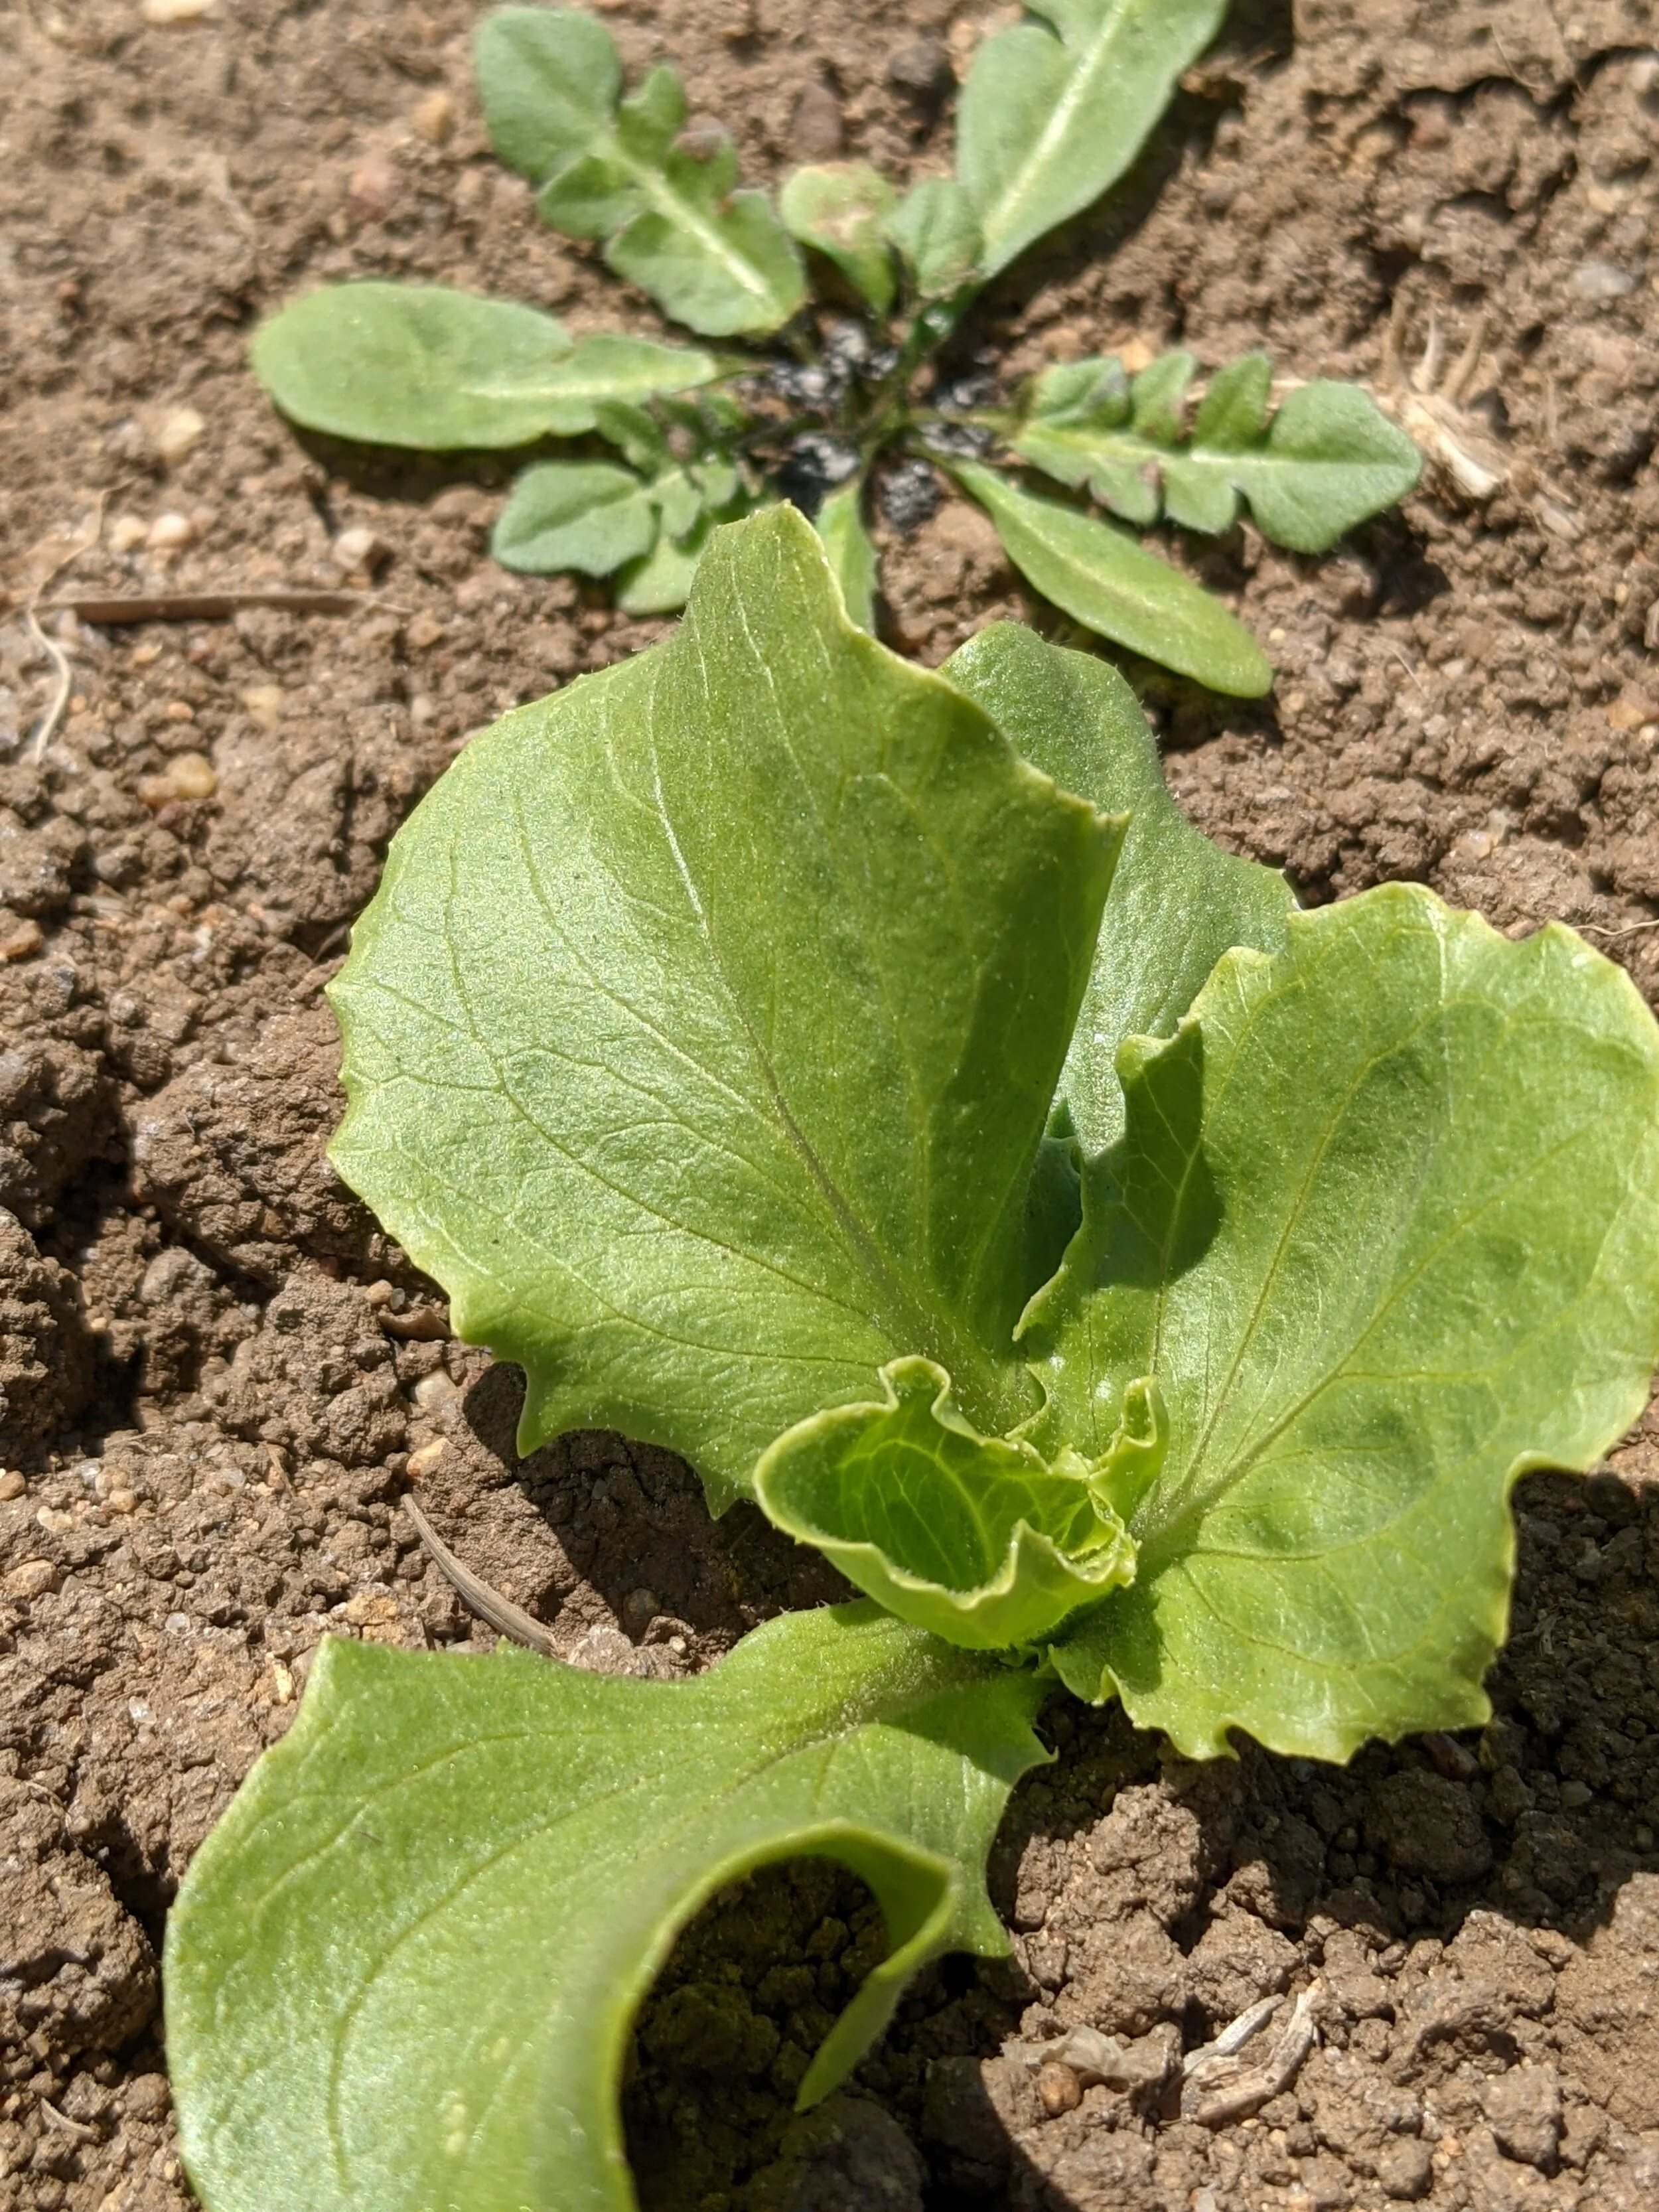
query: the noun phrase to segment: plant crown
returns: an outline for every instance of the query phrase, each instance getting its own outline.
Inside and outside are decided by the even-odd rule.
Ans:
[[[326,1644],[298,1717],[195,1860],[168,1927],[167,2031],[187,2166],[210,2212],[627,2212],[617,2085],[633,2015],[679,1929],[718,1887],[769,1858],[828,1853],[859,1872],[883,1905],[892,1945],[805,2073],[803,2103],[835,2087],[882,2027],[907,1974],[944,1947],[1006,1948],[983,1893],[984,1854],[1012,1784],[1042,1754],[1030,1723],[1057,1682],[1210,1757],[1243,1730],[1278,1752],[1337,1761],[1369,1738],[1480,1723],[1514,1565],[1508,1492],[1528,1468],[1588,1468],[1640,1413],[1659,1346],[1659,1030],[1624,974],[1559,925],[1516,943],[1412,884],[1303,912],[1279,876],[1217,849],[1172,805],[1135,696],[1109,666],[1006,624],[980,634],[936,674],[896,659],[850,619],[825,542],[786,503],[711,535],[679,629],[647,652],[514,713],[472,741],[403,829],[332,994],[347,1042],[337,1169],[449,1296],[458,1331],[525,1368],[524,1451],[571,1427],[608,1426],[683,1453],[720,1509],[739,1496],[834,1560],[866,1601],[773,1621],[694,1681],[606,1679],[514,1652],[489,1660]],[[590,140],[582,108],[559,191],[605,204],[635,266],[657,250],[659,205]],[[1008,252],[1032,218],[1020,167],[1001,154],[998,207]],[[1018,52],[1051,74],[1072,49],[1028,27]]]
[[[1110,356],[1049,368],[1010,407],[997,404],[994,381],[945,365],[946,351],[981,289],[1033,241],[1091,204],[1127,172],[1224,13],[1226,0],[1033,0],[1025,20],[983,41],[959,97],[954,178],[927,178],[902,196],[869,164],[842,161],[798,168],[777,198],[739,185],[733,143],[718,126],[690,125],[678,76],[659,64],[629,88],[611,32],[587,13],[507,6],[484,17],[475,43],[478,92],[495,151],[535,186],[541,217],[564,234],[597,243],[608,266],[718,350],[607,334],[574,338],[550,313],[447,288],[368,280],[313,290],[277,313],[255,337],[253,367],[280,408],[298,424],[347,439],[434,451],[521,448],[548,439],[583,439],[582,450],[524,467],[494,528],[493,551],[511,568],[615,577],[617,604],[640,616],[680,609],[714,526],[786,495],[817,516],[854,619],[873,629],[878,559],[865,520],[871,489],[884,486],[890,510],[933,499],[935,466],[988,513],[1011,561],[1039,592],[1088,630],[1224,693],[1265,693],[1273,671],[1256,640],[1220,603],[1113,521],[1026,488],[1008,471],[1022,463],[1139,527],[1166,517],[1188,531],[1226,532],[1245,501],[1264,537],[1301,553],[1318,553],[1412,489],[1421,465],[1415,446],[1356,387],[1327,380],[1292,386],[1275,409],[1268,357],[1253,353],[1219,371],[1193,411],[1194,355],[1170,351],[1132,376]]]

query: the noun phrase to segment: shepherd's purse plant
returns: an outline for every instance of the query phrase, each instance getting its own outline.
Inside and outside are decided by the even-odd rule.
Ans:
[[[892,1945],[810,2063],[799,2100],[826,2094],[878,2035],[915,1966],[945,1948],[1006,1948],[982,1886],[985,1854],[1012,1784],[1045,1755],[1032,1725],[1048,1697],[1113,1699],[1191,1758],[1224,1755],[1238,1731],[1280,1753],[1341,1761],[1368,1739],[1480,1724],[1514,1566],[1509,1491],[1529,1468],[1588,1468],[1641,1412],[1659,1343],[1659,1030],[1625,974],[1559,925],[1514,942],[1411,884],[1303,912],[1279,876],[1212,846],[1167,797],[1141,709],[1110,668],[1011,625],[985,630],[934,674],[897,659],[849,620],[823,542],[788,505],[714,532],[678,631],[645,653],[513,714],[471,744],[402,830],[332,994],[347,1042],[337,1169],[449,1296],[458,1330],[525,1369],[524,1452],[573,1427],[607,1426],[683,1454],[718,1510],[741,1497],[838,1565],[866,1601],[775,1620],[696,1680],[609,1680],[509,1649],[489,1659],[325,1642],[291,1733],[263,1759],[192,1866],[168,1928],[167,2032],[186,2166],[210,2212],[627,2212],[617,2084],[633,2017],[681,1928],[719,1887],[764,1861],[810,1853],[844,1861],[880,1901]]]
[[[990,515],[1010,559],[1036,590],[1087,629],[1224,693],[1259,695],[1273,678],[1261,647],[1223,605],[1119,526],[1167,520],[1192,532],[1227,532],[1245,501],[1263,536],[1298,553],[1316,554],[1409,490],[1419,472],[1417,449],[1355,386],[1297,380],[1274,404],[1270,360],[1253,352],[1214,374],[1193,409],[1196,356],[1172,349],[1131,377],[1115,356],[1055,364],[1031,380],[1012,408],[939,361],[983,288],[1041,235],[1087,208],[1125,174],[1166,107],[1178,77],[1217,33],[1226,0],[1033,0],[1026,20],[983,42],[959,96],[954,177],[927,178],[902,196],[868,163],[842,161],[796,169],[777,199],[738,185],[736,152],[723,130],[688,121],[685,94],[672,68],[656,66],[629,90],[611,32],[590,14],[509,6],[484,17],[475,44],[478,90],[494,149],[534,185],[541,217],[564,234],[599,243],[608,266],[718,350],[611,334],[573,338],[550,313],[443,287],[368,281],[314,290],[280,312],[255,338],[253,366],[279,407],[301,425],[348,439],[433,451],[517,448],[548,438],[586,438],[580,456],[537,460],[521,472],[494,530],[495,556],[511,568],[615,577],[618,605],[636,615],[678,610],[714,526],[786,495],[815,515],[854,620],[872,629],[878,577],[866,512],[873,471],[921,469],[923,501],[936,466]],[[1097,501],[1117,522],[1030,489],[1012,470],[1022,465]],[[842,304],[813,305],[812,283]]]

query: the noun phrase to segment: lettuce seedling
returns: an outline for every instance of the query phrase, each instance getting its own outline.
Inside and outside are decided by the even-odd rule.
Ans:
[[[192,1865],[168,1928],[167,2026],[185,2162],[210,2212],[627,2212],[617,2085],[632,2019],[681,1928],[719,1887],[769,1859],[821,1853],[854,1868],[881,1902],[892,1946],[812,2060],[802,2101],[833,2088],[881,2029],[908,1973],[943,1948],[1005,1948],[982,1887],[986,1849],[1012,1783],[1043,1755],[1031,1723],[1061,1685],[1207,1758],[1243,1731],[1278,1752],[1341,1761],[1368,1739],[1480,1723],[1514,1566],[1509,1491],[1528,1468],[1588,1468],[1640,1413],[1659,1346],[1659,1030],[1624,973],[1557,925],[1516,943],[1412,884],[1303,912],[1279,876],[1214,848],[1174,807],[1134,695],[1105,664],[1000,625],[933,674],[895,658],[849,620],[823,542],[788,505],[714,533],[677,634],[475,738],[402,830],[332,994],[347,1042],[337,1169],[448,1295],[459,1333],[525,1368],[524,1452],[571,1427],[606,1425],[684,1454],[718,1510],[740,1496],[835,1561],[866,1600],[772,1621],[695,1681],[605,1679],[514,1651],[489,1660],[325,1643],[291,1733],[264,1759]]]
[[[846,161],[796,169],[777,199],[739,185],[732,143],[719,127],[688,121],[680,79],[658,65],[629,91],[611,32],[589,14],[510,6],[485,16],[475,45],[478,91],[495,150],[536,187],[540,216],[560,232],[598,245],[609,267],[720,350],[600,334],[575,338],[550,313],[446,288],[374,281],[319,289],[284,308],[255,337],[253,367],[279,407],[297,423],[345,438],[427,450],[511,449],[548,438],[598,437],[622,456],[541,458],[522,471],[494,530],[495,557],[516,569],[615,577],[618,605],[636,615],[681,608],[714,526],[786,495],[817,516],[854,619],[874,628],[879,570],[865,508],[889,467],[934,464],[988,513],[1012,562],[1038,591],[1091,631],[1225,693],[1261,694],[1273,672],[1256,641],[1214,598],[1082,502],[1036,495],[1009,472],[1022,463],[1139,527],[1159,519],[1212,535],[1232,528],[1243,501],[1266,538],[1316,554],[1411,489],[1420,469],[1417,448],[1357,387],[1326,381],[1293,385],[1275,411],[1268,357],[1249,354],[1212,377],[1188,427],[1195,356],[1173,350],[1133,377],[1110,356],[1048,368],[1011,408],[994,406],[939,361],[986,284],[1034,240],[1094,203],[1126,173],[1167,106],[1178,76],[1216,33],[1226,0],[1034,0],[1026,20],[982,43],[961,92],[954,178],[926,179],[903,196],[869,164]]]

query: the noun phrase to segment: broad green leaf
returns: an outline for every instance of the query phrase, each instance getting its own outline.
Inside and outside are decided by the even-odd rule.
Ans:
[[[957,292],[975,276],[983,246],[978,220],[968,195],[953,179],[927,179],[915,185],[888,218],[887,232],[912,272],[917,291],[925,299],[944,299]]]
[[[786,227],[797,240],[826,256],[879,315],[884,315],[891,307],[896,288],[892,254],[885,224],[898,204],[898,195],[886,179],[867,163],[840,162],[800,168],[787,179],[780,195],[780,211]]]
[[[854,482],[831,494],[821,504],[816,522],[849,617],[860,629],[873,634],[875,628],[875,600],[878,580],[877,554],[861,515],[862,482]]]
[[[1039,377],[1012,447],[1022,458],[1068,485],[1086,485],[1101,502],[1128,521],[1150,524],[1162,510],[1181,526],[1218,534],[1233,526],[1242,494],[1265,537],[1297,551],[1323,552],[1360,521],[1398,501],[1416,483],[1422,463],[1417,449],[1358,386],[1321,381],[1293,389],[1269,420],[1270,362],[1264,355],[1246,356],[1217,375],[1200,407],[1188,441],[1184,421],[1184,398],[1196,363],[1188,353],[1173,353],[1153,363],[1129,387],[1115,358],[1073,362]]]
[[[649,550],[658,533],[658,514],[650,487],[630,471],[611,464],[562,461],[535,465],[520,477],[492,533],[491,549],[496,559],[507,568],[539,574],[569,568],[601,577]]]
[[[797,1540],[817,1546],[850,1581],[896,1616],[958,1645],[990,1651],[1036,1642],[1086,1602],[1133,1579],[1135,1551],[1117,1514],[1090,1482],[1091,1469],[1070,1455],[1050,1467],[1030,1443],[982,1437],[955,1408],[948,1375],[932,1360],[908,1357],[882,1369],[884,1400],[813,1414],[771,1444],[755,1470],[756,1498],[771,1520]]]
[[[678,612],[686,604],[701,558],[714,526],[704,518],[698,518],[683,538],[677,539],[663,527],[648,553],[625,567],[618,577],[616,596],[618,609],[630,616],[643,617]]]
[[[995,275],[1035,239],[1091,204],[1127,169],[1170,102],[1177,78],[1210,41],[1224,15],[1226,0],[1029,0],[1028,20],[984,41],[974,58],[958,106],[957,172],[979,215],[985,242],[980,273]]]
[[[787,504],[714,535],[682,626],[661,646],[513,714],[471,744],[401,831],[333,994],[345,1030],[349,1112],[332,1158],[415,1261],[446,1285],[459,1330],[528,1369],[524,1449],[571,1426],[610,1426],[682,1452],[722,1503],[744,1486],[764,1446],[808,1413],[867,1397],[875,1370],[910,1349],[947,1367],[966,1416],[998,1434],[1030,1411],[1036,1393],[1011,1354],[1024,1285],[1025,1192],[1089,969],[1121,827],[1022,762],[984,713],[941,679],[891,655],[849,623],[817,533]]]
[[[622,63],[609,30],[589,12],[532,7],[503,7],[483,16],[474,35],[474,61],[477,88],[492,146],[503,162],[537,184],[580,155],[608,131],[623,86]]]
[[[1091,630],[1222,693],[1258,696],[1272,687],[1273,669],[1249,632],[1213,598],[1126,534],[1077,510],[1031,495],[981,464],[943,460],[965,491],[988,511],[1009,557],[1041,593]]]
[[[1367,1738],[1478,1724],[1489,1711],[1481,1679],[1504,1634],[1515,1547],[1506,1498],[1527,1468],[1589,1467],[1640,1413],[1659,1348],[1659,1030],[1626,975],[1559,925],[1514,944],[1418,886],[1395,885],[1290,921],[1281,953],[1230,952],[1171,1041],[1128,1040],[1119,1059],[1127,1103],[1125,1139],[1089,1176],[1085,1224],[1056,1283],[1036,1302],[1026,1343],[1050,1360],[1051,1419],[1079,1451],[1109,1423],[1126,1378],[1154,1375],[1169,1408],[1169,1455],[1129,1522],[1140,1547],[1138,1581],[1065,1631],[1054,1655],[1064,1680],[1087,1697],[1118,1692],[1137,1724],[1163,1729],[1188,1756],[1214,1755],[1238,1728],[1277,1751],[1341,1760]]]
[[[595,337],[574,343],[556,319],[532,308],[440,287],[368,281],[322,289],[300,298],[261,327],[251,349],[254,370],[285,415],[309,428],[364,441],[431,451],[507,448],[549,434],[572,434],[595,428],[599,404],[683,390],[712,380],[719,366],[707,353],[623,337]]]
[[[635,2205],[619,2124],[619,2078],[634,2015],[680,1929],[718,1888],[759,1864],[798,1854],[834,1857],[861,1876],[883,1907],[892,1946],[830,2032],[802,2087],[803,2104],[828,2094],[882,2031],[910,1974],[945,1948],[1000,1954],[1007,1944],[981,1886],[984,1858],[1012,1783],[1045,1756],[1030,1726],[1044,1686],[857,1606],[785,1617],[756,1632],[706,1676],[676,1685],[599,1676],[511,1651],[483,1660],[325,1640],[294,1728],[262,1760],[193,1862],[168,1923],[165,1972],[168,2051],[185,2164],[207,2212],[625,2212]]]
[[[479,91],[492,143],[502,158],[536,184],[543,218],[569,235],[602,240],[611,268],[650,294],[667,313],[706,335],[765,334],[787,323],[805,298],[805,273],[799,252],[763,192],[737,189],[736,153],[724,132],[687,129],[684,92],[672,70],[659,66],[624,100],[622,66],[608,29],[586,14],[516,8],[499,10],[482,24],[476,44]]]
[[[1021,626],[1001,623],[980,632],[946,662],[942,673],[984,708],[1021,754],[1060,784],[1109,813],[1127,812],[1131,819],[1102,926],[1095,963],[1060,1085],[1085,1152],[1101,1152],[1122,1133],[1122,1095],[1115,1065],[1120,1045],[1131,1035],[1169,1036],[1224,951],[1237,945],[1276,952],[1282,945],[1294,895],[1280,873],[1224,852],[1189,823],[1164,787],[1156,745],[1137,698],[1116,671],[1097,657],[1055,647]]]

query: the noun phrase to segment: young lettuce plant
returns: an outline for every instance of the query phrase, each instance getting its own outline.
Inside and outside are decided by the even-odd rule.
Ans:
[[[1223,692],[1256,696],[1273,680],[1261,647],[1223,605],[1113,522],[1027,488],[1009,469],[1023,462],[1127,521],[1225,533],[1245,501],[1263,535],[1300,553],[1318,553],[1410,489],[1420,469],[1416,447],[1356,386],[1298,382],[1274,409],[1267,356],[1250,354],[1216,374],[1189,416],[1196,357],[1172,350],[1131,379],[1115,356],[1049,368],[1012,410],[994,408],[937,362],[984,286],[1039,236],[1085,209],[1123,176],[1224,13],[1226,0],[1035,0],[1026,20],[982,44],[960,94],[955,177],[924,179],[903,197],[870,165],[842,161],[795,170],[778,198],[738,186],[735,152],[723,131],[688,121],[685,94],[672,69],[656,66],[629,91],[611,33],[589,14],[510,6],[485,16],[476,40],[477,86],[495,150],[536,186],[539,214],[562,234],[599,244],[606,264],[719,351],[605,334],[573,339],[555,317],[532,307],[434,286],[366,281],[313,291],[277,314],[255,337],[253,367],[280,408],[299,424],[346,438],[434,451],[519,447],[548,437],[598,436],[621,454],[538,459],[521,473],[494,530],[495,557],[515,569],[615,576],[618,604],[633,614],[681,608],[713,528],[786,494],[816,516],[854,619],[873,629],[879,571],[865,514],[873,473],[893,463],[939,466],[992,517],[1011,560],[1039,592],[1088,629]],[[813,306],[811,283],[844,304]]]
[[[811,2063],[800,2101],[827,2094],[880,2033],[909,1973],[944,1948],[1006,1948],[982,1887],[986,1850],[1012,1783],[1044,1755],[1031,1723],[1060,1684],[1209,1758],[1241,1730],[1280,1753],[1341,1761],[1368,1739],[1480,1723],[1514,1564],[1508,1492],[1528,1468],[1587,1468],[1639,1414],[1659,1346],[1659,1030],[1625,975],[1559,926],[1515,943],[1411,884],[1302,912],[1280,877],[1212,847],[1170,802],[1135,697],[1109,667],[1009,625],[982,632],[935,674],[897,659],[849,621],[821,540],[784,505],[713,535],[678,632],[646,653],[513,714],[471,744],[402,830],[332,994],[347,1042],[337,1169],[449,1295],[459,1330],[526,1370],[522,1451],[574,1426],[609,1426],[684,1454],[718,1510],[741,1496],[835,1561],[867,1600],[771,1621],[696,1680],[603,1679],[512,1650],[489,1660],[325,1642],[291,1733],[263,1759],[189,1871],[167,1939],[167,2037],[186,2165],[210,2212],[626,2212],[617,2083],[632,2018],[682,1927],[722,1884],[769,1859],[818,1853],[854,1868],[882,1904],[892,1946]]]

